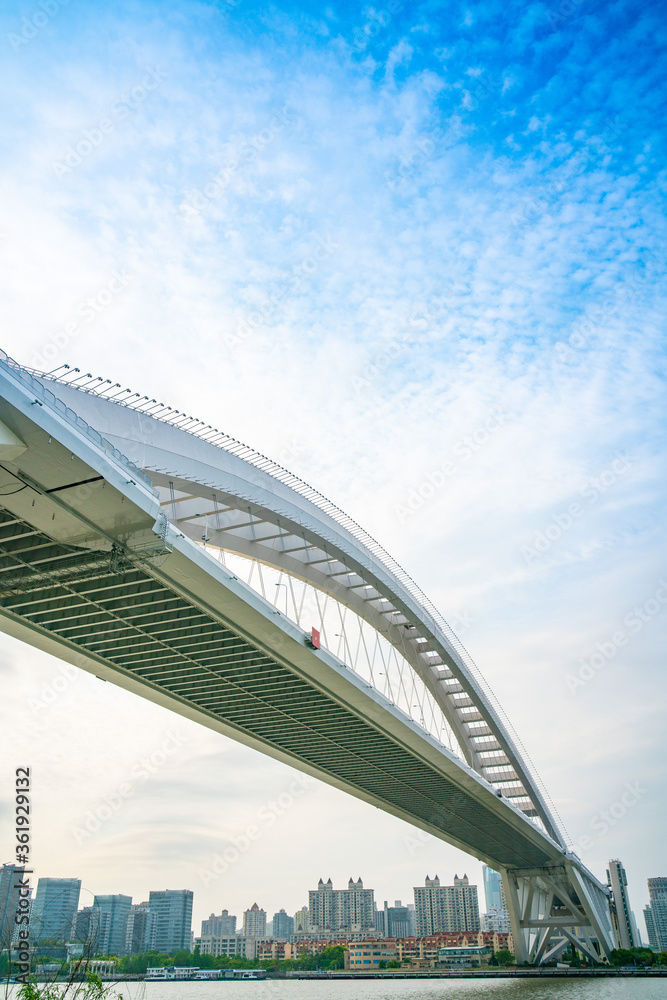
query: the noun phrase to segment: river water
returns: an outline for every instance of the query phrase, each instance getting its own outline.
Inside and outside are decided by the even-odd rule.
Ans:
[[[667,1000],[667,979],[626,979],[606,978],[583,980],[572,978],[553,981],[525,979],[509,980],[404,980],[396,981],[374,980],[318,980],[270,980],[254,982],[146,983],[119,984],[118,991],[124,994],[124,1000],[242,1000],[460,1000],[571,1000]]]
[[[125,1000],[667,1000],[667,978],[629,979],[603,978],[593,980],[575,979],[548,980],[544,979],[454,980],[294,980],[226,981],[191,983],[137,982],[107,983],[109,1000],[120,995]],[[15,1000],[16,987],[9,987],[6,1000]]]

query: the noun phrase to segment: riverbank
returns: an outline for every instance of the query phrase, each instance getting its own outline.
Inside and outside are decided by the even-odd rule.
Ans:
[[[667,968],[654,969],[618,969],[602,967],[594,969],[533,969],[529,968],[480,970],[435,970],[413,971],[397,970],[337,971],[289,972],[278,975],[268,974],[267,978],[278,979],[290,979],[326,980],[345,979],[351,980],[364,979],[486,979],[545,978],[667,978]]]
[[[484,980],[507,979],[606,979],[667,978],[667,968],[656,969],[599,967],[592,969],[521,968],[457,970],[373,970],[357,971],[347,970],[268,972],[263,978],[278,981],[307,980],[312,981],[359,980]],[[128,975],[121,978],[103,976],[101,981],[108,983],[153,982],[163,984],[163,980],[147,980],[141,975]],[[239,980],[225,977],[208,980],[168,980],[169,984],[182,983],[234,982]],[[36,976],[36,982],[51,982],[64,983],[68,981],[67,977],[57,978]]]

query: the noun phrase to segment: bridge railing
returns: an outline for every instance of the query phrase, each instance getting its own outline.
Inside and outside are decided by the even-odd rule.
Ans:
[[[0,348],[0,364],[11,370],[12,374],[22,382],[41,400],[45,401],[70,423],[88,436],[108,455],[128,469],[131,474],[153,490],[152,482],[148,476],[133,463],[95,429],[88,424],[85,420],[45,387],[39,379],[34,376],[32,371],[20,365]]]

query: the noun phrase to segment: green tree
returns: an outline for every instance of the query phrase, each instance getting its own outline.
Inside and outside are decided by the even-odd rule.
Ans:
[[[515,964],[515,956],[507,949],[500,949],[495,956],[497,965],[508,966]]]
[[[611,953],[610,960],[612,965],[617,966],[650,966],[654,964],[656,957],[654,953],[648,949],[642,948],[634,948],[630,949],[614,949]]]
[[[318,957],[319,961],[318,968],[325,969],[342,969],[344,966],[344,952],[345,950],[343,946],[338,945],[328,947],[323,950]]]

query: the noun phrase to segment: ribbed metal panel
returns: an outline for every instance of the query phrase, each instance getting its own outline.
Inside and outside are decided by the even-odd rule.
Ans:
[[[385,802],[446,830],[450,835],[508,866],[538,866],[546,862],[543,850],[524,841],[519,846],[508,825],[442,775],[379,730],[229,629],[195,608],[134,565],[119,572],[109,552],[84,551],[58,544],[4,512],[0,518],[0,606],[7,612],[150,683],[241,732],[261,740],[294,758]]]

